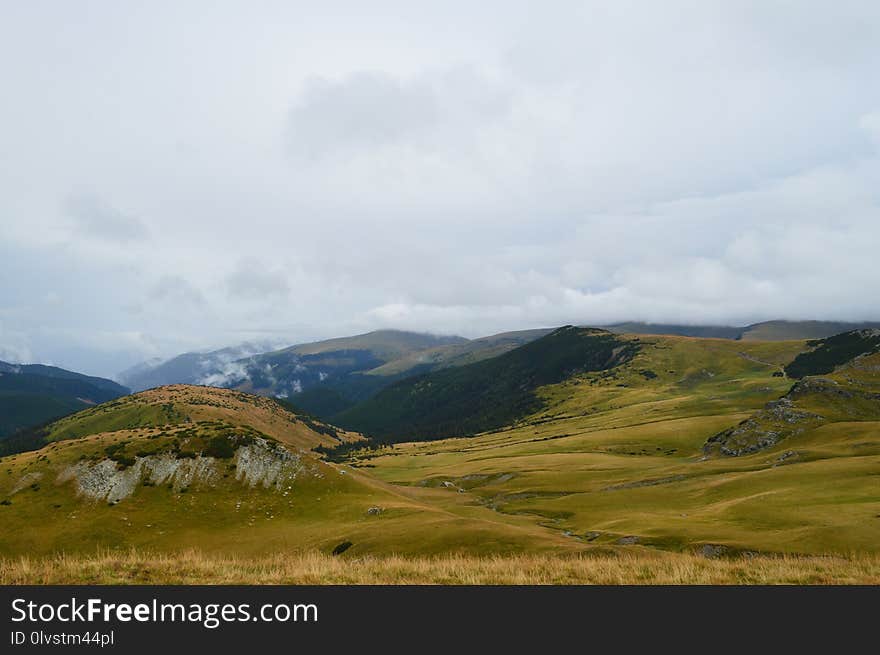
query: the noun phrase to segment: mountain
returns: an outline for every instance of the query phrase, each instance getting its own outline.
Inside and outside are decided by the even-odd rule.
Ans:
[[[20,365],[0,362],[0,440],[8,438],[16,432],[79,410],[129,393],[128,389],[110,380],[85,375],[52,366],[38,365]]]
[[[619,335],[608,331],[567,326],[494,357],[401,378],[338,416],[348,431],[292,410],[285,401],[235,390],[181,385],[158,388],[94,406],[33,431],[35,449],[0,458],[0,555],[109,551],[175,552],[192,548],[242,558],[290,551],[340,553],[343,557],[390,554],[550,552],[556,554],[651,553],[651,549],[691,552],[716,559],[750,553],[880,553],[880,529],[877,475],[880,465],[880,355],[877,332],[861,330],[816,340],[758,341],[666,335]],[[340,357],[339,343],[301,357]],[[731,563],[745,582],[751,580],[747,561],[738,557]],[[150,571],[138,569],[138,581],[149,582]],[[372,440],[353,431],[370,429]]]
[[[876,328],[880,327],[880,322],[861,322],[857,323],[818,321],[790,321],[778,320],[758,323],[742,327],[664,324],[628,322],[607,326],[608,330],[617,333],[673,335],[707,338],[717,338],[754,341],[779,341],[826,338],[847,331]]]
[[[708,338],[739,339],[747,328],[727,326],[685,325],[669,324],[662,324],[635,322],[623,322],[604,327],[612,332],[622,334],[643,334],[672,335]]]
[[[205,353],[191,353],[179,356],[158,366],[127,373],[119,376],[137,389],[173,383],[204,384],[225,387],[262,395],[288,399],[300,410],[325,418],[335,415],[370,397],[394,381],[416,374],[447,367],[462,365],[499,355],[548,333],[548,328],[505,333],[471,340],[456,336],[442,336],[393,330],[381,330],[359,335],[303,344],[261,353],[250,352],[238,358],[241,349],[226,349]]]
[[[541,328],[528,330],[512,331],[435,347],[408,354],[395,359],[368,372],[371,375],[395,376],[401,373],[424,372],[454,366],[459,366],[495,357],[549,334],[554,328]]]
[[[395,379],[395,376],[365,375],[375,369],[395,360],[434,349],[466,343],[466,338],[451,336],[440,336],[390,330],[382,330],[359,335],[294,346],[236,362],[242,369],[221,382],[225,386],[258,394],[290,399],[296,407],[319,416],[326,417],[368,397]]]
[[[212,384],[216,385],[227,377],[236,375],[242,368],[236,361],[271,350],[275,347],[269,343],[261,343],[244,343],[239,345],[206,352],[191,352],[182,354],[168,360],[154,359],[137,365],[118,374],[119,380],[134,391],[142,391],[147,389],[170,384]]]
[[[371,357],[384,361],[390,361],[412,353],[436,347],[466,343],[467,339],[457,336],[444,336],[395,330],[379,330],[355,336],[337,338],[294,346],[278,352],[291,352],[304,356],[356,351],[369,351]]]
[[[748,326],[740,339],[753,340],[776,341],[803,339],[821,339],[845,332],[857,330],[880,328],[880,322],[843,322],[821,321],[769,321]]]
[[[502,427],[541,408],[543,402],[533,393],[541,386],[557,383],[575,374],[610,369],[630,359],[638,348],[636,340],[619,337],[607,331],[567,326],[496,357],[407,378],[390,385],[368,400],[336,416],[334,421],[374,436],[381,442],[424,439],[464,435]]]

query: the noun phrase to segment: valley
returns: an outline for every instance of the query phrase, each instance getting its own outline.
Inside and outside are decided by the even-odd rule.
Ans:
[[[720,562],[742,558],[875,556],[880,550],[880,344],[876,331],[865,330],[823,340],[753,341],[671,335],[634,335],[568,326],[486,359],[401,378],[361,403],[336,425],[299,411],[293,403],[236,390],[173,384],[112,400],[51,423],[39,432],[43,448],[0,458],[0,557],[53,556],[110,557],[112,553],[154,553],[157,559],[195,550],[204,558],[266,557],[283,552],[359,561],[363,558],[472,558],[475,568],[486,557],[691,557]]]

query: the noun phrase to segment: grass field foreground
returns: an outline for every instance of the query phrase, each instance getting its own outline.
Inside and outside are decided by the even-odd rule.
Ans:
[[[542,585],[570,584],[630,585],[829,584],[880,584],[880,555],[831,556],[756,556],[712,559],[695,554],[671,553],[634,549],[563,556],[548,554],[527,554],[486,556],[446,555],[415,557],[398,556],[336,557],[315,551],[248,557],[219,555],[193,550],[172,554],[132,550],[124,553],[103,552],[91,555],[59,555],[43,558],[26,556],[0,559],[0,584],[355,584]]]

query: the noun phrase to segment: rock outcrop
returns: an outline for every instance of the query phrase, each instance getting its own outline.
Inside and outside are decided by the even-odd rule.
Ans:
[[[214,485],[221,478],[225,460],[200,455],[195,457],[179,458],[173,452],[136,458],[132,465],[121,469],[115,460],[107,458],[97,461],[80,461],[64,470],[58,477],[58,483],[74,481],[78,494],[96,500],[105,500],[109,503],[114,504],[130,496],[142,485],[169,485],[174,491],[179,492],[195,484]],[[289,485],[304,468],[301,457],[279,444],[258,438],[251,443],[237,448],[232,461],[235,468],[235,478],[252,488],[258,486],[279,490]]]

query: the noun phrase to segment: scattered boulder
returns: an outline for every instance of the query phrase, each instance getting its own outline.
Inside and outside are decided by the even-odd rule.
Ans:
[[[771,447],[783,439],[800,433],[825,421],[824,417],[814,413],[797,409],[793,401],[788,395],[777,400],[767,403],[764,408],[739,424],[708,438],[703,451],[708,454],[715,451],[727,456],[740,456],[753,453]]]
[[[774,468],[775,467],[793,458],[797,458],[801,455],[799,452],[791,450],[787,450],[777,457],[773,464]]]
[[[335,547],[332,551],[332,555],[336,556],[340,555],[349,549],[353,544],[351,541],[343,541]]]
[[[716,559],[727,555],[730,551],[729,547],[721,544],[704,544],[697,550],[700,555],[709,559]]]

